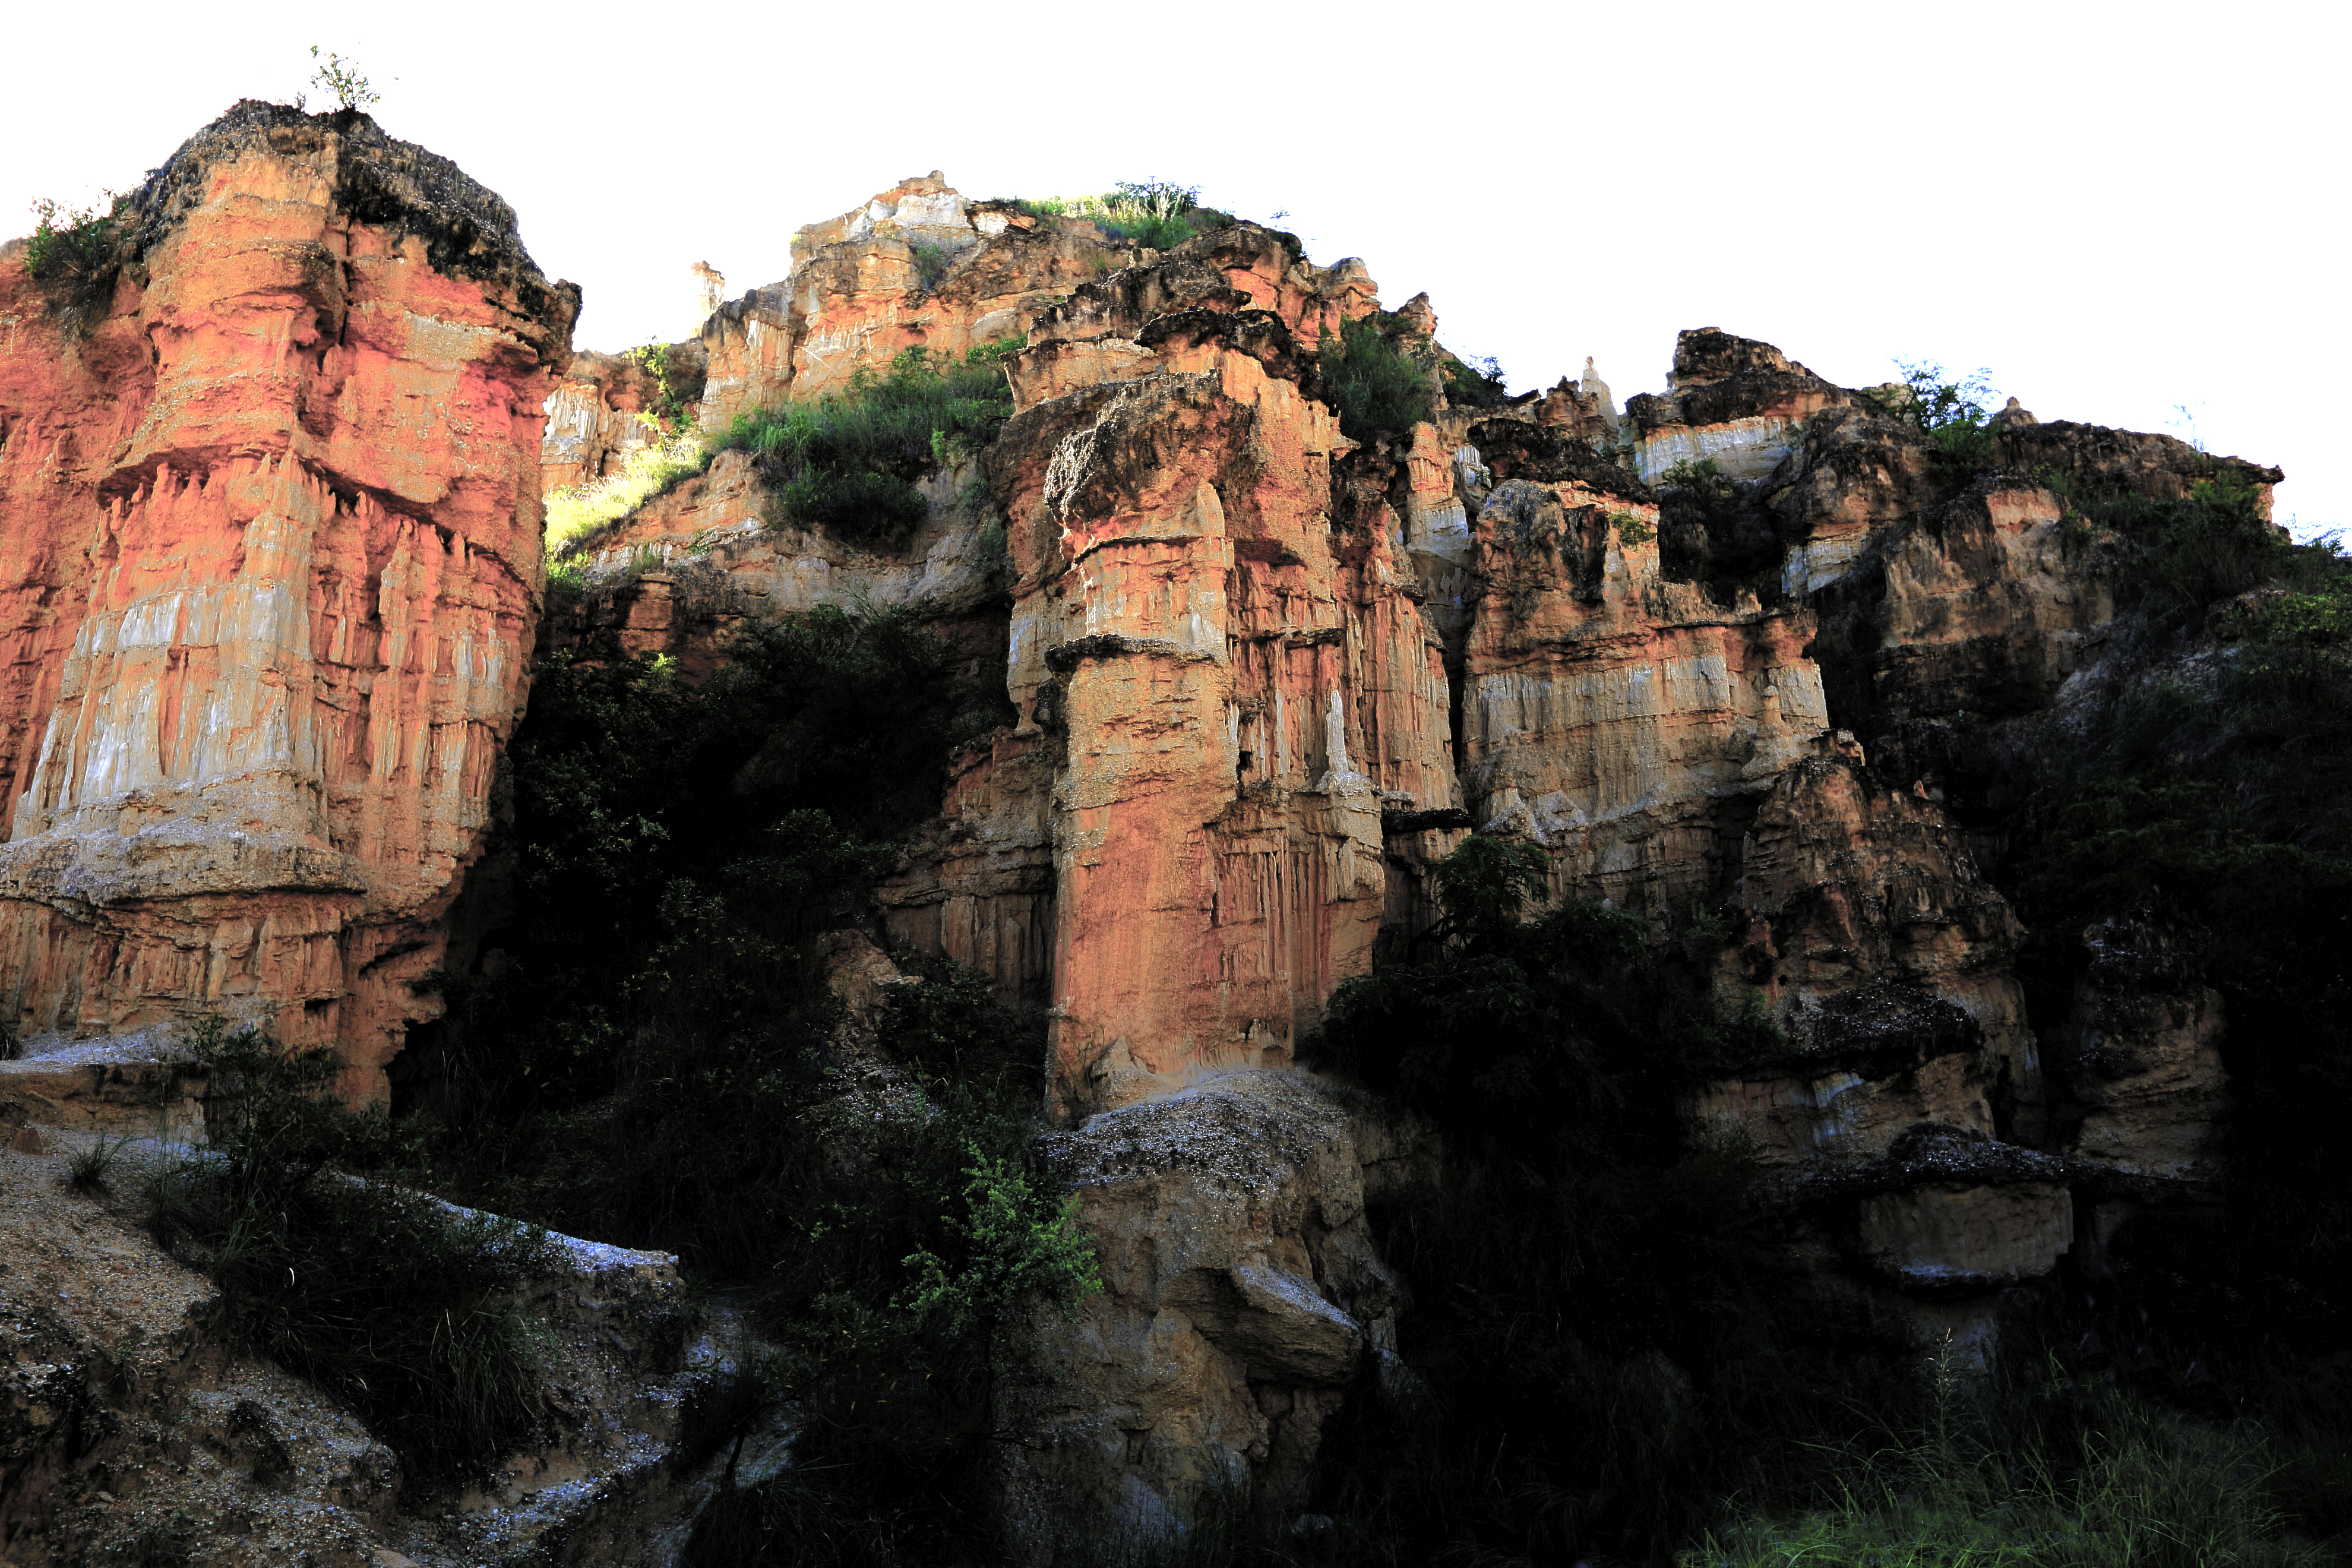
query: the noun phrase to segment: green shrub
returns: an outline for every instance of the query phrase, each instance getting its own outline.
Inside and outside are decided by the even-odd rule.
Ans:
[[[104,207],[68,208],[51,198],[39,198],[31,203],[36,224],[24,253],[26,269],[35,279],[92,284],[108,271],[114,239],[130,198],[109,191]]]
[[[381,95],[373,90],[368,79],[359,71],[355,61],[347,61],[335,53],[328,53],[322,58],[318,46],[312,45],[310,51],[311,58],[319,63],[310,80],[310,85],[333,94],[344,112],[362,112],[380,100]]]
[[[911,243],[909,247],[917,271],[920,289],[927,292],[935,289],[950,268],[960,253],[943,245],[918,241]]]
[[[1981,368],[1955,379],[1936,362],[1896,359],[1902,373],[1902,392],[1890,394],[1868,388],[1857,394],[1864,405],[1893,415],[1924,432],[1929,439],[1930,475],[1939,489],[1948,493],[1963,488],[1992,456],[1993,433],[1989,423],[1993,393],[1988,370]]]
[[[483,1470],[535,1432],[543,1417],[544,1330],[513,1304],[513,1292],[553,1260],[544,1233],[488,1215],[457,1213],[430,1197],[357,1179],[345,1169],[376,1163],[385,1154],[387,1126],[382,1115],[346,1111],[334,1090],[341,1068],[330,1053],[289,1053],[266,1032],[232,1033],[216,1018],[198,1029],[188,1048],[211,1069],[211,1151],[160,1169],[152,1184],[150,1225],[163,1243],[215,1279],[230,1336],[345,1399],[400,1453],[409,1480],[434,1484]]]
[[[952,1561],[988,1528],[973,1465],[990,1438],[992,1382],[1017,1352],[997,1328],[1033,1299],[1071,1304],[1096,1286],[1093,1254],[1066,1204],[1028,1165],[1034,1079],[1016,1097],[979,1093],[945,1079],[929,1079],[920,1094],[870,1108],[817,1107],[813,1131],[857,1150],[856,1167],[811,1173],[772,1279],[768,1324],[784,1352],[763,1370],[767,1398],[791,1400],[803,1428],[790,1468],[758,1486],[723,1489],[700,1515],[681,1561],[688,1564]]]
[[[637,418],[660,432],[665,438],[673,439],[686,431],[686,403],[699,391],[698,384],[692,384],[671,365],[668,344],[649,343],[626,351],[625,357],[655,380],[656,396],[650,407],[641,410]]]
[[[1111,191],[1098,195],[1023,199],[1016,204],[1029,216],[1041,218],[1077,218],[1100,224],[1113,242],[1158,250],[1171,249],[1203,233],[1230,226],[1234,221],[1231,214],[1198,205],[1199,189],[1157,180],[1121,183]]]
[[[962,1214],[945,1214],[940,1252],[925,1244],[901,1260],[919,1278],[891,1298],[891,1309],[919,1321],[937,1318],[944,1334],[968,1342],[987,1332],[1024,1300],[1037,1296],[1071,1302],[1101,1288],[1091,1247],[1076,1226],[1077,1200],[1054,1197],[1015,1157],[989,1153],[969,1138],[964,1144],[971,1163],[963,1168]]]
[[[960,362],[914,347],[897,354],[884,375],[861,368],[845,394],[736,416],[719,444],[754,452],[761,472],[774,487],[783,520],[857,537],[897,539],[929,516],[929,501],[912,481],[965,458],[992,439],[1013,408],[1003,365],[1024,346],[1024,339],[1010,337],[968,350]]]
[[[1505,401],[1507,395],[1507,379],[1498,361],[1492,357],[1465,360],[1447,351],[1439,350],[1439,367],[1444,379],[1446,400],[1454,406],[1486,406]]]
[[[1387,311],[1344,322],[1337,335],[1326,330],[1319,340],[1318,353],[1322,395],[1339,415],[1342,432],[1351,439],[1364,441],[1403,433],[1430,416],[1436,352],[1432,345],[1411,335],[1401,318]]]
[[[929,516],[929,503],[923,492],[908,480],[891,473],[869,469],[854,469],[841,473],[805,470],[786,481],[776,494],[783,517],[803,526],[824,528],[853,537],[868,536],[898,537],[909,532]]]

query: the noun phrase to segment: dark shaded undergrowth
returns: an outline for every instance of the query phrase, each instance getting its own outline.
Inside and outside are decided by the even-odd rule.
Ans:
[[[2123,598],[2137,612],[2116,679],[2055,721],[2020,727],[1991,758],[2017,801],[2013,849],[1999,874],[2040,936],[2030,957],[2038,1022],[2059,1010],[2086,957],[2074,934],[2113,921],[2160,933],[2172,955],[2168,984],[2213,986],[2227,1005],[2222,1052],[2232,1092],[2219,1205],[2152,1212],[2126,1233],[2099,1305],[2099,1331],[2149,1373],[2159,1394],[2216,1414],[2242,1414],[2297,1436],[2294,1503],[2306,1529],[2340,1541],[2352,1528],[2352,1433],[2318,1406],[2352,1407],[2352,1373],[2340,1349],[2352,1324],[2352,1151],[2339,1132],[2352,1082],[2352,563],[2330,543],[2293,546],[2260,518],[2252,491],[2215,480],[2172,502],[2133,497],[2073,497],[2079,516],[2118,561]]]
[[[264,1032],[231,1033],[215,1018],[196,1032],[189,1050],[210,1068],[210,1151],[162,1167],[151,1179],[149,1226],[175,1255],[209,1274],[219,1287],[221,1321],[229,1337],[347,1400],[401,1456],[405,1483],[431,1487],[477,1475],[522,1445],[542,1424],[545,1378],[544,1328],[516,1304],[518,1289],[553,1262],[544,1232],[495,1215],[457,1214],[431,1198],[353,1173],[383,1164],[391,1152],[383,1117],[345,1110],[335,1090],[341,1068],[330,1053],[289,1053]]]
[[[1597,1550],[1654,1557],[1692,1538],[1775,1438],[1818,1434],[1832,1402],[1871,1373],[1831,1373],[1774,1310],[1770,1237],[1744,1148],[1688,1145],[1676,1114],[1679,1099],[1756,1046],[1762,1022],[1724,1016],[1692,966],[1654,947],[1646,921],[1592,902],[1568,902],[1521,918],[1544,895],[1544,858],[1531,847],[1474,837],[1436,869],[1444,918],[1420,957],[1342,985],[1314,1049],[1314,1061],[1435,1118],[1449,1138],[1446,1182],[1375,1216],[1384,1255],[1416,1286],[1415,1306],[1399,1323],[1399,1352],[1428,1385],[1420,1398],[1366,1384],[1338,1425],[1318,1503],[1349,1523],[1357,1562],[1570,1561]]]
[[[828,932],[862,921],[869,883],[894,862],[894,837],[935,811],[950,747],[1006,717],[940,635],[910,613],[827,608],[743,632],[729,668],[699,690],[676,684],[653,660],[552,661],[512,750],[517,910],[483,973],[444,982],[452,1014],[428,1079],[410,1088],[425,1167],[444,1189],[564,1230],[677,1252],[692,1275],[742,1304],[770,1348],[748,1364],[713,1370],[688,1447],[715,1453],[782,1402],[794,1410],[793,1463],[777,1478],[722,1489],[697,1524],[688,1563],[954,1562],[989,1538],[971,1486],[985,1444],[997,1320],[1034,1296],[1067,1299],[1091,1287],[1092,1256],[1029,1159],[1042,1095],[1043,1034],[1034,1014],[998,1003],[984,978],[903,954],[919,973],[855,1029],[824,982]]]

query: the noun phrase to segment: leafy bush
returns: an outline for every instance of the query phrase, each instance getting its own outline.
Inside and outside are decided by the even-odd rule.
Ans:
[[[455,1212],[432,1198],[360,1180],[342,1170],[383,1158],[388,1128],[382,1115],[346,1111],[334,1091],[341,1068],[329,1052],[290,1053],[265,1032],[232,1033],[216,1018],[197,1030],[189,1048],[212,1069],[212,1150],[160,1170],[152,1184],[150,1224],[161,1241],[215,1279],[230,1335],[349,1401],[399,1453],[411,1481],[440,1482],[482,1469],[512,1451],[543,1418],[543,1330],[513,1304],[512,1292],[551,1260],[544,1233],[489,1215]]]
[[[1437,353],[1430,343],[1413,337],[1398,315],[1377,311],[1371,316],[1343,322],[1338,334],[1324,331],[1318,345],[1323,397],[1339,416],[1342,432],[1352,440],[1368,441],[1406,431],[1430,416]]]
[[[130,198],[109,192],[106,207],[68,208],[50,198],[38,198],[31,204],[37,225],[27,242],[24,258],[29,274],[37,280],[92,284],[110,270],[112,244]]]
[[[851,537],[900,538],[929,516],[929,502],[912,480],[955,463],[992,440],[1013,409],[1002,366],[1025,345],[1024,338],[1009,337],[968,350],[961,362],[915,347],[898,353],[883,376],[861,368],[845,394],[736,416],[719,444],[754,452],[762,473],[774,486],[783,518],[804,526],[828,528]]]
[[[1098,223],[1114,242],[1159,250],[1170,249],[1204,233],[1230,226],[1234,221],[1231,214],[1198,205],[1199,189],[1158,180],[1122,182],[1113,190],[1097,195],[1024,199],[1017,204],[1031,216],[1044,218],[1077,218]]]
[[[1954,380],[1937,362],[1897,359],[1895,363],[1903,374],[1899,389],[1892,393],[1867,388],[1857,395],[1865,405],[1893,415],[1926,433],[1930,442],[1930,475],[1940,489],[1949,493],[1965,486],[1992,456],[1993,433],[1989,423],[1993,393],[1988,370],[1980,368]]]
[[[348,61],[331,51],[321,58],[320,47],[313,44],[309,53],[318,63],[310,85],[333,94],[344,112],[363,111],[381,100],[381,95],[373,89],[369,79],[360,72],[356,61]]]
[[[1438,361],[1447,402],[1454,406],[1486,406],[1503,402],[1507,396],[1507,380],[1498,361],[1491,356],[1467,360],[1440,349]]]
[[[911,243],[909,247],[917,270],[919,286],[925,292],[935,289],[950,268],[959,253],[944,246],[919,241]]]
[[[768,1397],[792,1400],[803,1428],[791,1468],[761,1485],[721,1492],[703,1512],[682,1560],[688,1563],[944,1561],[985,1529],[970,1465],[989,1431],[991,1385],[1010,1350],[997,1342],[997,1327],[1033,1299],[1070,1302],[1097,1287],[1092,1252],[1068,1207],[1027,1165],[1034,1081],[1018,1100],[977,1093],[945,1079],[927,1079],[923,1092],[880,1104],[816,1109],[818,1126],[857,1149],[856,1165],[812,1175],[773,1275],[768,1321],[785,1351],[767,1368]]]
[[[655,380],[656,396],[651,407],[639,411],[638,418],[669,438],[676,438],[686,430],[686,405],[691,395],[688,380],[672,367],[668,344],[649,343],[626,351],[625,357]]]

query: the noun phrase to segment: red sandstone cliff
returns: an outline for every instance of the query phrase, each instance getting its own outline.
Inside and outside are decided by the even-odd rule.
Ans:
[[[578,289],[546,280],[521,248],[512,211],[441,157],[387,137],[362,114],[313,115],[248,100],[190,139],[136,194],[97,298],[78,302],[28,275],[20,249],[0,266],[0,610],[9,638],[0,681],[0,973],[10,1021],[25,1037],[110,1038],[208,1010],[274,1021],[289,1042],[340,1046],[354,1093],[374,1094],[409,1023],[436,1005],[409,988],[440,960],[439,920],[480,843],[498,754],[525,695],[539,604],[541,409],[568,358]]]

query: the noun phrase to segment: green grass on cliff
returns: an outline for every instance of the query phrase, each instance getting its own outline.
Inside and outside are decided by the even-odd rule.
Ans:
[[[708,467],[713,449],[692,431],[679,431],[649,441],[630,451],[618,472],[549,493],[544,503],[544,544],[551,576],[565,567],[579,547],[679,480],[699,473]]]
[[[1964,1426],[1911,1433],[1903,1441],[1840,1465],[1815,1508],[1731,1524],[1681,1556],[1682,1568],[2315,1568],[2341,1560],[2299,1531],[2282,1503],[2277,1447],[2254,1423],[2200,1423],[2149,1403],[2109,1394],[2087,1394],[2078,1402],[2086,1415],[2000,1444]]]
[[[1199,189],[1158,180],[1121,183],[1110,192],[1089,195],[1023,199],[1017,204],[1031,216],[1042,218],[1075,218],[1098,223],[1113,242],[1167,251],[1203,233],[1231,226],[1234,220],[1230,214],[1199,205]]]
[[[914,481],[964,460],[992,441],[1013,410],[1003,365],[1025,346],[1025,340],[1014,335],[970,349],[959,359],[913,347],[896,354],[885,374],[861,368],[843,394],[737,416],[717,444],[751,452],[774,497],[774,521],[832,531],[852,539],[894,542],[917,528],[929,513],[929,501]]]

